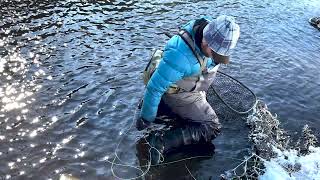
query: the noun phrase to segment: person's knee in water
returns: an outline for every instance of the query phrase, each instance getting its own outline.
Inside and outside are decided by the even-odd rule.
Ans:
[[[162,140],[165,150],[174,147],[187,144],[195,144],[203,141],[207,142],[210,141],[219,134],[221,126],[213,109],[202,94],[207,91],[213,80],[218,69],[220,63],[225,64],[229,63],[230,52],[234,49],[238,40],[240,33],[239,25],[235,23],[235,18],[223,15],[213,19],[207,17],[191,21],[184,26],[178,35],[173,36],[167,43],[162,54],[161,54],[159,63],[148,80],[144,96],[140,115],[137,119],[137,126],[138,130],[144,129],[152,124],[155,120],[157,114],[159,102],[163,98],[167,99],[167,103],[173,111],[181,117],[191,120],[194,124],[190,125],[186,120],[187,125],[165,132],[162,136]]]

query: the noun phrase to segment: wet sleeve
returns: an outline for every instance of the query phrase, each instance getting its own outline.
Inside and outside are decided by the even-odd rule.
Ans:
[[[141,117],[149,121],[154,121],[158,110],[158,106],[160,102],[162,96],[172,84],[180,80],[184,77],[185,73],[190,66],[186,58],[179,50],[172,48],[166,48],[164,52],[163,58],[160,63],[159,66],[150,79],[147,85],[143,100],[143,104],[141,113]]]

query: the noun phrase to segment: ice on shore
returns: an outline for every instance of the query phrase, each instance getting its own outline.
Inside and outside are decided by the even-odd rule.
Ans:
[[[275,148],[274,150],[277,154],[277,158],[273,158],[269,161],[264,161],[265,169],[265,173],[259,177],[259,180],[320,180],[320,147],[314,147],[310,146],[309,149],[309,154],[303,156],[298,154],[298,151],[294,150],[289,150],[281,151]]]

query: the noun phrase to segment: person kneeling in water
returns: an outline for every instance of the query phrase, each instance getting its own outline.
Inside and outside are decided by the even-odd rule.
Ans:
[[[229,64],[230,54],[235,47],[240,35],[240,28],[233,17],[222,15],[214,19],[207,17],[191,21],[184,25],[178,35],[174,35],[167,43],[161,56],[161,59],[159,64],[148,81],[144,95],[140,116],[136,119],[136,125],[138,130],[145,129],[155,121],[160,101],[170,108],[171,111],[183,119],[185,125],[162,133],[161,140],[156,140],[156,135],[148,141],[152,142],[156,142],[161,153],[180,146],[200,143],[201,142],[209,142],[220,133],[221,125],[215,112],[206,99],[206,93],[216,75],[220,63],[225,64]]]

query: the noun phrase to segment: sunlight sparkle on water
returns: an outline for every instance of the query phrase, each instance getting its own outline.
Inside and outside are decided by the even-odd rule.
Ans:
[[[23,99],[24,97],[25,99],[25,94],[24,93],[20,93],[15,99],[17,101],[19,101]]]
[[[5,136],[1,135],[0,138],[0,140],[4,140],[5,138]]]
[[[22,108],[26,106],[27,104],[23,102],[18,102],[21,101],[27,97],[32,95],[33,93],[28,91],[24,91],[24,88],[20,88],[21,93],[18,93],[15,87],[12,86],[14,85],[10,85],[6,87],[4,92],[3,93],[1,89],[0,95],[2,98],[2,100],[1,100],[4,105],[3,109],[0,110],[3,111],[10,111],[16,109]],[[26,109],[22,110],[22,113],[27,113],[28,111],[29,110]]]
[[[39,121],[39,117],[36,117],[36,119],[35,117],[31,123],[38,123]]]
[[[73,139],[73,136],[72,135],[62,140],[62,144],[65,144],[69,142]]]
[[[79,153],[78,156],[83,157],[85,154],[84,150],[83,152]]]
[[[29,57],[32,58],[36,55],[32,52],[29,52]]]
[[[44,158],[40,160],[39,163],[44,163],[46,160],[46,158]]]
[[[3,72],[4,70],[5,65],[6,61],[4,59],[0,58],[0,72]]]
[[[4,110],[10,111],[14,109],[18,109],[26,106],[26,104],[24,103],[11,102],[13,103],[9,103],[4,106]]]
[[[36,136],[37,134],[37,130],[35,130],[31,132],[29,136],[31,137],[31,138]]]
[[[7,86],[5,90],[5,94],[8,96],[14,94],[18,93],[17,92],[15,88],[11,85]]]
[[[28,109],[24,109],[20,112],[23,114],[25,114],[30,111]]]
[[[84,150],[83,152],[79,153],[73,156],[76,158],[83,157],[85,154]]]
[[[14,169],[13,168],[15,164],[14,162],[9,162],[8,165],[10,168],[10,169]]]
[[[109,156],[108,155],[104,157],[103,156],[102,161],[105,161],[109,159]]]
[[[45,71],[44,71],[41,69],[39,70],[36,72],[35,71],[35,76],[45,75]]]
[[[54,123],[58,121],[58,120],[57,116],[53,116],[52,119],[53,124]]]

